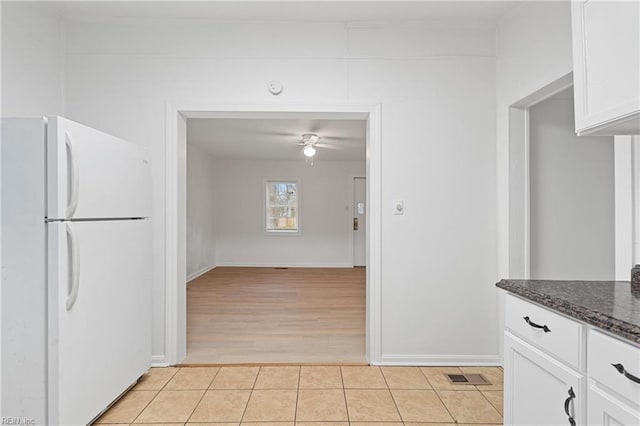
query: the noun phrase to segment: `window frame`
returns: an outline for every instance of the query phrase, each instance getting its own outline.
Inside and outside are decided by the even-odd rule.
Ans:
[[[300,236],[302,233],[302,185],[300,177],[288,177],[276,178],[270,177],[263,179],[262,190],[263,195],[262,222],[263,232],[265,235],[276,236]],[[267,185],[273,183],[292,183],[296,185],[297,211],[297,230],[275,229],[268,229],[267,224],[268,217],[267,216],[268,203],[267,190]]]

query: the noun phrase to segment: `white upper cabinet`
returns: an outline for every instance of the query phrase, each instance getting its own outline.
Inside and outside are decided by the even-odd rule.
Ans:
[[[576,133],[601,135],[640,134],[640,1],[574,0],[572,4],[572,26]]]

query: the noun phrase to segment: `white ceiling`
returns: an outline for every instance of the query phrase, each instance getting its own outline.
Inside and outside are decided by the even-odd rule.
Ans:
[[[303,160],[302,147],[298,145],[303,133],[313,132],[318,134],[320,138],[315,161],[365,161],[366,122],[362,120],[332,119],[310,119],[306,118],[284,119],[226,118],[222,119],[212,118],[189,118],[187,125],[187,146],[195,145],[203,149],[217,159],[250,160]]]
[[[306,0],[290,1],[246,1],[242,0],[230,1],[211,0],[205,1],[158,1],[140,0],[138,1],[67,1],[55,2],[63,15],[69,19],[100,18],[209,19],[223,21],[254,21],[263,20],[305,22],[389,22],[416,21],[469,21],[495,23],[508,11],[524,0],[510,1],[484,1],[480,0],[464,1],[335,1],[310,1]]]

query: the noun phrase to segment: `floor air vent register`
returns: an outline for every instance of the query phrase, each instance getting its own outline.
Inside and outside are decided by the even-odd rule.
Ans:
[[[446,374],[447,379],[451,384],[462,385],[492,385],[483,375],[479,374]]]

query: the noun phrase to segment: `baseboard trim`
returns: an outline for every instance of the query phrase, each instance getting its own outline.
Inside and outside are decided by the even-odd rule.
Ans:
[[[152,355],[151,363],[151,367],[166,367],[170,365],[166,360],[165,356],[163,355]]]
[[[187,276],[187,280],[186,278],[187,283],[188,283],[201,276],[213,269],[217,267],[219,265],[215,265],[211,266],[208,266],[202,269]]]
[[[380,363],[374,363],[377,365],[402,366],[503,366],[499,354],[493,355],[417,355],[395,354],[382,355]]]
[[[291,268],[353,268],[353,265],[349,263],[290,263],[242,263],[225,262],[223,263],[218,263],[215,267],[251,267],[274,268],[280,268],[284,267]]]
[[[497,366],[502,367],[502,361],[498,355],[485,356],[479,355],[453,355],[449,356],[445,355],[416,355],[391,354],[387,355],[382,355],[380,363],[372,362],[371,365],[392,366]],[[171,365],[166,360],[165,355],[152,355],[151,367],[166,367]],[[281,364],[284,365],[300,365],[300,362],[295,364]],[[179,366],[191,366],[188,364],[182,364]],[[328,365],[325,363],[321,363],[317,365]],[[352,365],[350,364],[335,364],[338,365]],[[245,364],[236,364],[240,366]],[[356,366],[361,364],[352,364]],[[316,365],[312,363],[308,365]]]

